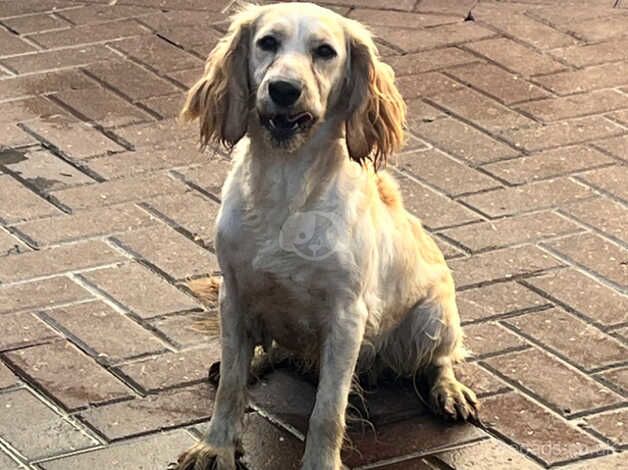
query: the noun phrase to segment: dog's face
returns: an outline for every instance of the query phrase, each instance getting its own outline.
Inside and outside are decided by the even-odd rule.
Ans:
[[[210,54],[203,76],[190,90],[181,116],[187,120],[200,118],[202,143],[220,142],[230,148],[248,132],[253,136],[261,136],[265,144],[296,152],[326,121],[338,125],[338,134],[345,136],[350,157],[361,162],[367,158],[372,158],[377,166],[402,145],[405,105],[395,85],[392,69],[378,60],[376,48],[369,33],[362,25],[316,5],[301,3],[282,3],[264,6],[249,6],[235,16],[227,34]]]

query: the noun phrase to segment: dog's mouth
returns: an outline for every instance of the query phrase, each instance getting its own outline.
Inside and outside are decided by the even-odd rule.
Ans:
[[[296,134],[307,130],[314,124],[315,118],[310,112],[302,112],[292,115],[286,114],[260,115],[261,124],[271,133],[274,138],[280,141],[289,139]]]

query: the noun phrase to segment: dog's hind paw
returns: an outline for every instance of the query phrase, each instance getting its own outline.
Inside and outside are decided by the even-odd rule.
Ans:
[[[176,464],[169,466],[167,470],[237,470],[234,450],[220,449],[216,449],[203,442],[200,442],[195,445],[180,455]]]
[[[463,384],[454,379],[441,379],[434,384],[430,392],[430,403],[433,411],[449,420],[458,421],[466,421],[479,423],[478,408],[478,401],[474,392]]]

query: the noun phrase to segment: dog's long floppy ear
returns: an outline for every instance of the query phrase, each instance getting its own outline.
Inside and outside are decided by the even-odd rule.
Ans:
[[[403,146],[406,108],[405,103],[394,82],[394,73],[391,67],[379,60],[377,49],[368,30],[355,21],[347,20],[347,31],[349,55],[348,60],[349,71],[347,75],[348,97],[348,116],[346,122],[346,139],[350,157],[361,164],[367,159],[371,159],[376,169],[384,165],[388,157]]]
[[[257,6],[251,6],[234,16],[228,31],[212,51],[207,60],[203,76],[188,92],[186,101],[180,115],[184,122],[198,118],[200,122],[200,140],[203,147],[213,142],[220,143],[231,149],[246,133],[250,90],[248,76],[248,65],[249,45],[252,25],[257,15]]]

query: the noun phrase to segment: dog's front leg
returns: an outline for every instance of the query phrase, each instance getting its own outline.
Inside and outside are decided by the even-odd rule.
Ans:
[[[359,301],[349,306],[336,309],[330,321],[328,330],[324,336],[320,356],[319,382],[315,405],[310,419],[302,470],[339,470],[342,466],[340,454],[345,428],[345,413],[352,380],[364,333],[367,316],[367,310],[363,302]]]
[[[220,292],[221,345],[222,349],[220,379],[216,396],[214,410],[207,433],[201,441],[183,454],[179,459],[177,470],[236,470],[235,453],[242,425],[243,416],[248,402],[246,391],[249,370],[254,346],[245,324],[244,314],[233,286],[226,275]]]

